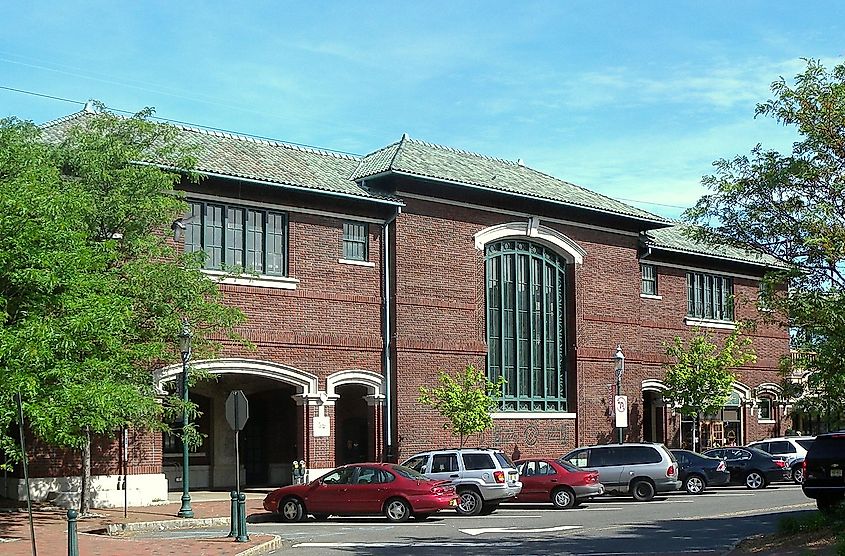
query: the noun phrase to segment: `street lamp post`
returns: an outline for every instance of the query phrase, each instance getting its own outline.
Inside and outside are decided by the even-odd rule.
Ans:
[[[182,504],[177,516],[183,518],[193,518],[194,514],[191,506],[189,470],[189,448],[184,436],[189,424],[189,419],[187,407],[184,407],[182,416],[183,436],[182,442],[183,458],[183,470],[182,481],[183,493],[181,499]],[[182,384],[181,390],[183,402],[187,404],[189,400],[188,371],[188,363],[191,357],[191,347],[192,333],[187,319],[185,319],[179,336],[180,348],[182,363],[182,374],[181,378]]]
[[[625,358],[620,344],[618,344],[616,350],[615,357],[614,355],[615,363],[616,395],[617,396],[621,396],[621,383],[624,372],[624,362]],[[621,445],[623,443],[624,433],[624,427],[617,427],[618,433],[618,440]]]

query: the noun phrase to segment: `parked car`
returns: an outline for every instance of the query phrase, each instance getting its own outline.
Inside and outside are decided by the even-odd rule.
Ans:
[[[459,499],[453,485],[446,481],[431,480],[412,469],[393,464],[377,463],[363,463],[340,467],[307,484],[285,486],[269,493],[264,499],[263,506],[265,510],[278,513],[285,522],[298,522],[310,513],[318,520],[325,520],[331,515],[354,515],[383,514],[390,522],[405,522],[411,517],[421,520],[440,510],[456,507]]]
[[[641,501],[652,500],[657,492],[677,491],[681,485],[678,475],[678,465],[674,457],[662,444],[650,443],[630,443],[626,444],[596,445],[577,448],[560,458],[577,467],[592,469],[599,471],[599,479],[607,492],[623,494],[632,494],[635,499]]]
[[[724,460],[730,475],[732,483],[743,484],[750,489],[759,489],[764,488],[773,482],[786,480],[790,479],[790,472],[785,460],[777,458],[766,452],[755,448],[737,447],[725,447],[705,451],[703,455]]]
[[[791,437],[782,437],[766,439],[748,444],[748,447],[760,449],[775,456],[780,456],[786,459],[787,464],[791,471],[791,478],[796,484],[801,484],[803,480],[803,467],[801,463],[806,455],[807,451],[812,444],[815,437],[811,436],[795,436]]]
[[[516,466],[505,453],[499,450],[478,448],[472,449],[463,448],[430,451],[418,453],[407,459],[403,465],[419,472],[432,479],[451,481],[460,497],[460,502],[455,510],[461,515],[473,516],[492,513],[502,501],[512,499],[520,493],[522,486]]]
[[[802,490],[807,497],[815,499],[819,510],[826,512],[833,510],[845,500],[845,436],[845,432],[838,432],[819,435],[810,447],[804,461],[804,481],[802,485]]]
[[[599,473],[594,470],[585,470],[578,468],[563,460],[558,461],[550,458],[539,458],[518,460],[516,464],[522,484],[522,490],[513,501],[521,502],[552,502],[555,507],[563,509],[571,508],[581,501],[600,495],[604,493],[604,486],[598,481]]]
[[[679,478],[682,483],[682,488],[691,494],[701,494],[707,487],[728,484],[730,480],[730,474],[724,461],[720,459],[703,455],[687,450],[674,449],[670,452],[675,456],[679,466]]]

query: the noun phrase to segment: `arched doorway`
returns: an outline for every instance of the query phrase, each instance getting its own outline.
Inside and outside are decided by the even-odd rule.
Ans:
[[[337,432],[335,439],[336,464],[340,465],[373,460],[371,441],[373,436],[372,418],[370,408],[365,398],[368,389],[364,386],[357,384],[346,384],[338,387],[336,391],[340,396],[335,403],[335,413]]]
[[[661,392],[654,390],[643,390],[643,440],[649,442],[666,443],[665,418],[665,406]]]
[[[191,363],[192,367],[201,369],[214,376],[209,380],[201,381],[191,387],[190,395],[193,400],[204,400],[200,407],[203,414],[198,421],[199,430],[206,437],[198,454],[190,453],[191,488],[229,489],[236,484],[236,472],[240,475],[241,484],[247,486],[275,486],[292,483],[291,462],[305,458],[304,433],[304,403],[318,394],[316,376],[294,368],[266,361],[234,359],[221,359]],[[249,418],[243,430],[239,434],[240,468],[236,471],[234,433],[225,418],[225,404],[230,392],[242,389],[249,402]],[[168,489],[175,490],[181,488],[181,459],[174,461],[165,457],[162,463],[163,472],[168,479]],[[165,387],[181,375],[180,366],[165,368],[157,373],[156,382],[159,390],[164,391]]]

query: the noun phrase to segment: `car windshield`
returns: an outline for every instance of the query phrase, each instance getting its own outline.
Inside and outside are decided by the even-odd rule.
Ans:
[[[426,476],[420,473],[413,469],[400,465],[394,465],[390,468],[399,475],[409,479],[416,480],[429,480]]]
[[[502,468],[514,468],[516,467],[512,460],[505,454],[501,452],[496,452],[495,456],[499,463]]]
[[[561,458],[556,462],[567,471],[570,472],[574,472],[583,471],[582,469]]]
[[[809,450],[811,445],[813,444],[813,439],[803,439],[799,440],[794,441],[799,445],[806,450]]]

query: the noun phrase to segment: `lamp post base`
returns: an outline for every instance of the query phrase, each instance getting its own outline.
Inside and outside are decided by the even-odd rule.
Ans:
[[[193,518],[194,516],[191,505],[191,499],[189,495],[183,494],[181,499],[182,503],[181,507],[177,514],[178,517],[183,518]]]

